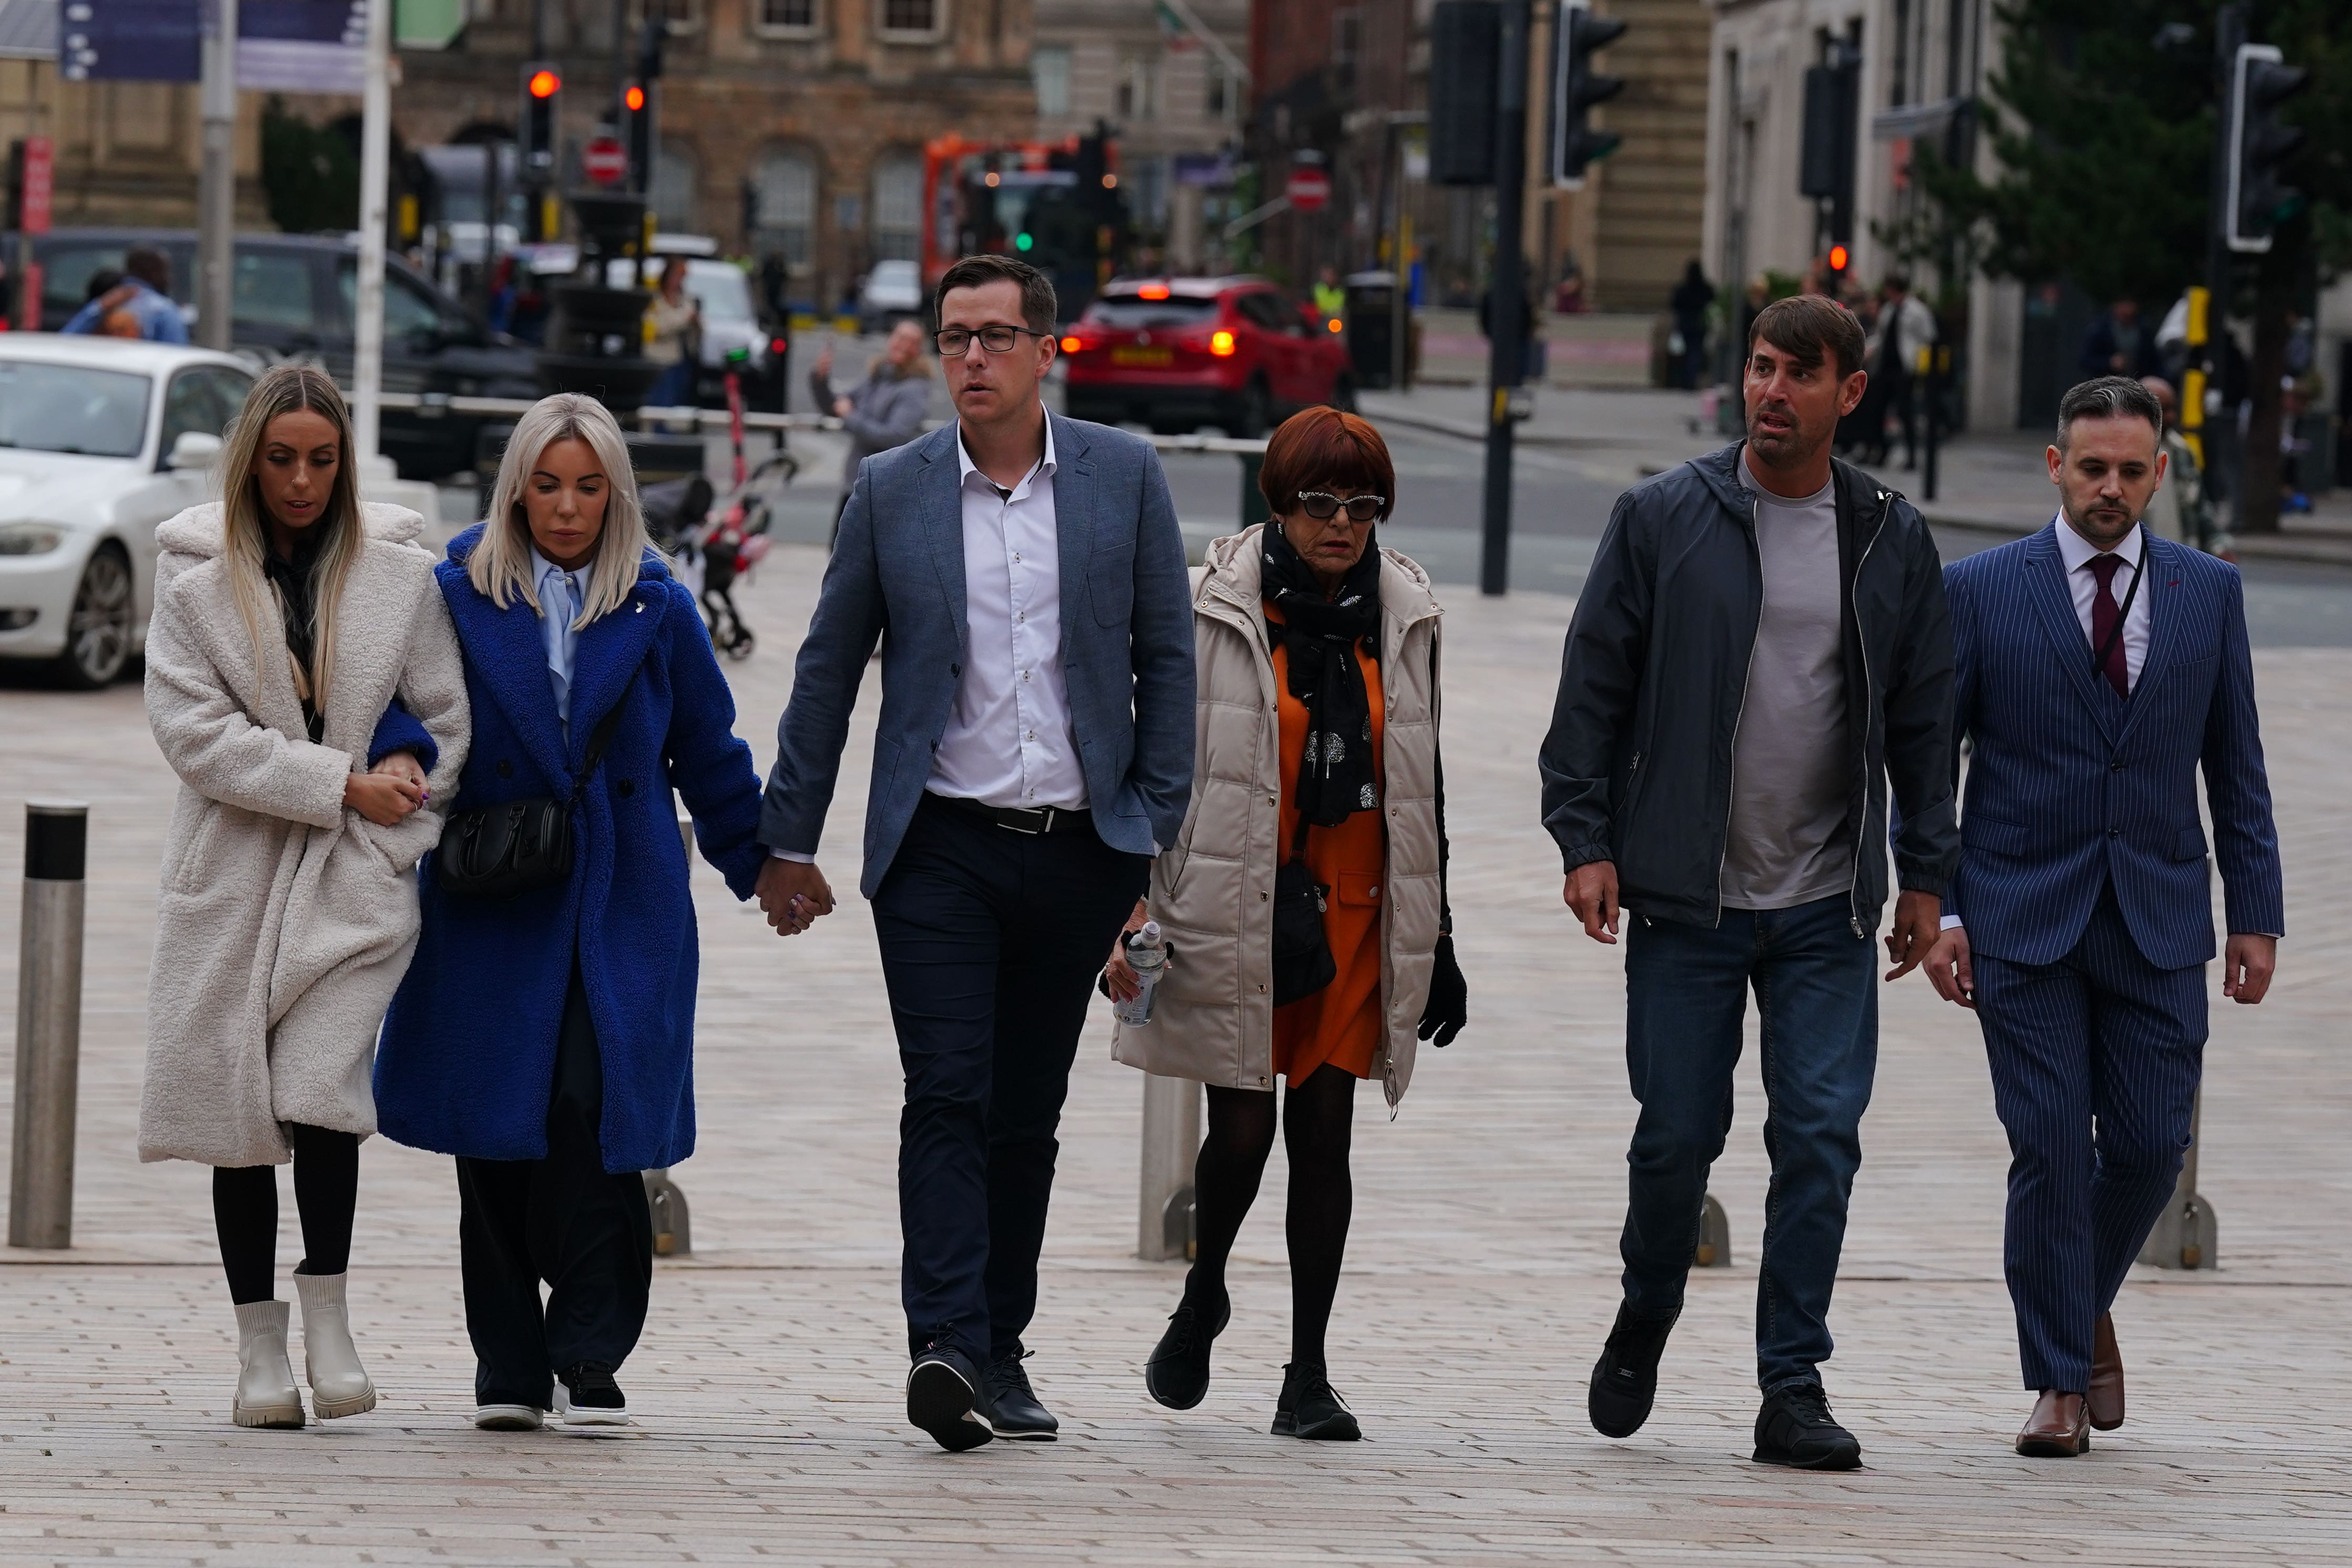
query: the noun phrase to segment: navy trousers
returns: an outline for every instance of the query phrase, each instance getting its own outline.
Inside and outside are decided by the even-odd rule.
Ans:
[[[2174,1187],[2186,1150],[2208,1025],[2204,966],[2158,969],[2140,954],[2110,888],[2102,895],[2076,947],[2055,963],[2026,965],[1979,953],[1971,955],[1976,1005],[1989,1055],[1996,1107],[2012,1147],[2005,1233],[2005,1270],[2016,1313],[2025,1388],[2081,1393],[2087,1389],[2096,1317],[2108,1309]]]
[[[1763,1134],[1771,1167],[1758,1303],[1759,1384],[1767,1392],[1818,1378],[1816,1368],[1833,1350],[1826,1321],[1842,1246],[1849,1194],[1861,1160],[1858,1127],[1874,1087],[1877,1024],[1874,943],[1853,931],[1849,900],[1844,895],[1768,912],[1725,909],[1715,929],[1635,917],[1628,934],[1628,1067],[1641,1112],[1629,1152],[1631,1198],[1621,1246],[1625,1299],[1645,1310],[1679,1307],[1695,1252],[1709,1167],[1722,1151],[1733,1119],[1732,1075],[1741,1052],[1747,991],[1757,993],[1767,1114]]]
[[[926,794],[873,901],[880,954],[906,1079],[899,1159],[903,1299],[913,1354],[937,1341],[952,1344],[980,1364],[1022,1353],[1021,1335],[1034,1313],[1038,1267],[1058,1149],[1057,1124],[1096,978],[1148,880],[1150,860],[1106,847],[1083,814],[1059,818],[1047,835],[1013,832]]]

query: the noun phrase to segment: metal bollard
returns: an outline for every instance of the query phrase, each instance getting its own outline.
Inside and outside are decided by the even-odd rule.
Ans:
[[[1146,1075],[1142,1107],[1141,1168],[1138,1256],[1145,1260],[1192,1259],[1195,1249],[1192,1174],[1202,1138],[1202,1089],[1196,1081]]]
[[[1710,1194],[1704,1194],[1700,1220],[1699,1237],[1696,1247],[1693,1266],[1700,1268],[1730,1267],[1732,1262],[1729,1230],[1727,1213],[1719,1202]]]
[[[2201,1088],[2193,1100],[2190,1141],[2175,1189],[2135,1261],[2161,1268],[2190,1270],[2218,1268],[2218,1224],[2212,1206],[2197,1190],[2201,1107]]]
[[[9,1246],[62,1249],[70,1246],[81,997],[88,805],[82,804],[34,802],[27,805],[16,1027]]]
[[[674,1183],[666,1167],[640,1173],[647,1196],[652,1223],[653,1248],[656,1255],[665,1257],[691,1255],[691,1242],[688,1206],[682,1190]]]

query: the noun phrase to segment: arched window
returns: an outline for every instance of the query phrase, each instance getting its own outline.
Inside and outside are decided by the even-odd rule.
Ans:
[[[875,259],[917,259],[920,257],[923,165],[919,154],[897,152],[884,154],[875,164],[873,178],[873,240]]]
[[[760,159],[753,182],[753,242],[755,251],[763,255],[772,250],[780,252],[795,270],[808,268],[813,258],[816,207],[816,180],[814,163],[804,153],[782,148],[770,150]]]
[[[648,199],[658,230],[675,233],[699,233],[696,221],[698,162],[691,146],[677,139],[663,136],[656,150]]]

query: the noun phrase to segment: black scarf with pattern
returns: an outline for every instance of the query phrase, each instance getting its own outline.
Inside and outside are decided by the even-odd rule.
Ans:
[[[1336,826],[1353,812],[1379,807],[1367,688],[1356,655],[1377,661],[1380,632],[1379,546],[1369,533],[1363,554],[1333,595],[1328,597],[1315,574],[1288,541],[1278,521],[1271,521],[1262,529],[1263,596],[1282,616],[1279,623],[1268,616],[1269,635],[1288,649],[1287,687],[1307,710],[1308,725],[1297,772],[1295,804],[1306,822]]]

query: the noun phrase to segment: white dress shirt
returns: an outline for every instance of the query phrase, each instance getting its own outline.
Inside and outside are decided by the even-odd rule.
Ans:
[[[2098,580],[2088,564],[2102,552],[2074,528],[2062,514],[2055,521],[2057,542],[2075,610],[2085,637],[2085,662],[2099,646],[2093,638],[2094,611],[2099,590]],[[2143,581],[2124,619],[2121,642],[2126,659],[2127,686],[2136,690],[2151,637],[2150,592]],[[2119,606],[2130,593],[2136,567],[2144,573],[2145,527],[2137,523],[2112,551],[2124,562],[2113,575],[2111,590]]]
[[[2136,690],[2149,644],[2151,631],[2150,594],[2144,581],[2137,595],[2131,593],[2135,568],[2145,573],[2145,534],[2143,525],[2136,524],[2113,550],[2125,563],[2115,572],[2110,589],[2120,606],[2127,595],[2132,598],[2120,637],[2126,661],[2127,685]],[[2099,591],[2097,577],[2087,565],[2102,552],[2074,528],[2062,513],[2055,521],[2056,538],[2074,609],[2084,637],[2084,654],[2085,660],[2098,650],[2098,643],[2093,639],[2094,612]],[[1941,918],[1942,930],[1963,924],[1959,916],[1948,914]],[[2105,681],[2104,671],[2093,671],[2095,679]]]
[[[927,787],[930,793],[1010,808],[1084,808],[1087,802],[1062,664],[1059,557],[1053,478],[1057,465],[1049,419],[1041,460],[1007,493],[975,468],[957,431],[968,627],[967,651],[948,721],[934,754]]]
[[[568,732],[570,690],[580,634],[575,626],[587,588],[588,568],[568,573],[546,559],[533,547],[530,552],[533,581],[542,615],[541,634],[559,718]]]

